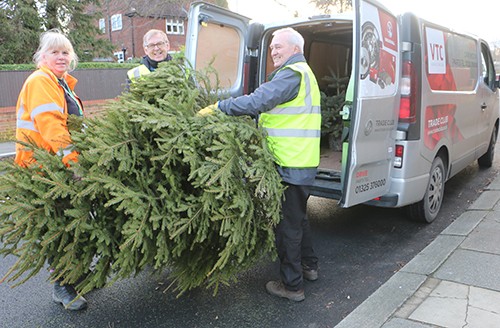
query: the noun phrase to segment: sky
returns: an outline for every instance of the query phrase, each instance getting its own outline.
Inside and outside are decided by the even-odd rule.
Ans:
[[[377,0],[395,14],[400,14],[409,11],[423,18],[438,24],[446,26],[462,32],[472,33],[484,39],[491,44],[495,42],[500,48],[500,0],[476,0],[464,3],[456,0]],[[230,10],[237,12],[258,21],[265,22],[282,20],[293,17],[293,13],[297,11],[301,17],[306,17],[320,13],[309,0],[228,0]]]

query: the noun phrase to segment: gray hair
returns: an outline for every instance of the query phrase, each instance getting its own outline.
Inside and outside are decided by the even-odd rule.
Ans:
[[[47,31],[41,34],[39,46],[36,52],[33,56],[33,60],[37,68],[43,65],[42,58],[43,54],[55,49],[60,50],[62,49],[68,51],[71,59],[69,67],[71,71],[75,69],[78,63],[78,58],[70,41],[59,29],[55,28]]]
[[[301,53],[303,53],[304,45],[304,39],[302,35],[294,29],[290,27],[285,27],[287,28],[282,28],[275,31],[274,31],[272,35],[274,36],[278,34],[285,33],[289,34],[288,35],[288,40],[291,44],[296,46],[300,48]]]
[[[166,42],[169,42],[167,35],[164,31],[156,29],[150,29],[143,37],[143,46],[146,47],[150,38],[156,35],[159,35],[163,37]]]

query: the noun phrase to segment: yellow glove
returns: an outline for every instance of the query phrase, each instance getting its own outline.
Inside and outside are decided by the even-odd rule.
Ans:
[[[204,116],[213,114],[214,112],[218,107],[218,102],[215,102],[217,103],[208,106],[204,108],[199,111],[198,111],[197,115],[200,116]]]

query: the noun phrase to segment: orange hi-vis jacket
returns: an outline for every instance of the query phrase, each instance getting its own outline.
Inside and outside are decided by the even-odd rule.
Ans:
[[[40,147],[52,153],[56,153],[63,152],[63,163],[68,166],[70,161],[77,162],[78,153],[72,150],[70,135],[67,125],[68,110],[63,87],[59,85],[57,78],[47,67],[42,66],[28,77],[23,86],[19,96],[16,108],[16,136],[17,140],[28,142],[33,141]],[[15,162],[19,165],[25,167],[34,162],[33,156],[33,152],[17,142]],[[69,88],[73,91],[78,80],[67,73],[64,78]],[[74,94],[75,98],[79,101],[81,106],[81,100]]]

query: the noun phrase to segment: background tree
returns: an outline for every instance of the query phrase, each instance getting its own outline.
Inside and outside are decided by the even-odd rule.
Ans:
[[[114,4],[115,8],[119,8],[126,11],[134,10],[142,16],[147,17],[154,17],[159,18],[164,17],[166,13],[176,16],[185,16],[192,1],[184,0],[121,0],[118,6],[115,2]],[[224,8],[228,8],[228,4],[227,0],[205,0],[205,1]],[[112,0],[101,0],[102,6],[107,6],[107,4],[112,2]]]
[[[107,38],[98,38],[97,36],[103,34],[95,23],[102,15],[102,6],[109,6],[109,0],[0,0],[0,23],[2,27],[0,31],[0,64],[22,64],[31,62],[33,54],[38,46],[40,33],[53,28],[58,28],[65,33],[72,42],[76,52],[81,61],[89,61],[97,57],[111,57],[116,46]],[[189,2],[185,0],[124,0],[119,4],[126,9],[133,9],[148,17],[164,17],[166,12],[180,15],[189,9]],[[211,2],[221,7],[228,8],[227,0],[212,0]]]
[[[72,42],[77,54],[82,61],[90,61],[92,58],[111,54],[114,48],[108,40],[95,38],[102,33],[95,24],[96,19],[100,14],[100,10],[101,1],[97,0],[47,0],[40,3],[43,9],[45,22],[45,29],[58,28],[64,32]],[[87,10],[91,5],[95,10],[91,11]]]
[[[95,19],[99,15],[99,11],[87,12],[87,7],[92,5],[99,9],[100,0],[0,0],[0,20],[2,27],[0,34],[0,62],[6,64],[15,64],[28,63],[32,61],[32,56],[38,46],[40,33],[53,28],[58,28],[64,32],[72,42],[79,57],[84,61],[103,54],[110,54],[113,48],[112,44],[104,39],[99,40],[95,37],[101,33],[95,23]]]
[[[0,63],[12,64],[21,63],[28,63],[32,61],[32,57],[37,47],[39,39],[39,35],[42,30],[42,19],[39,15],[35,0],[0,0]]]
[[[315,4],[317,8],[321,9],[326,14],[330,14],[333,10],[337,13],[341,13],[352,10],[352,0],[312,0],[309,2]]]

